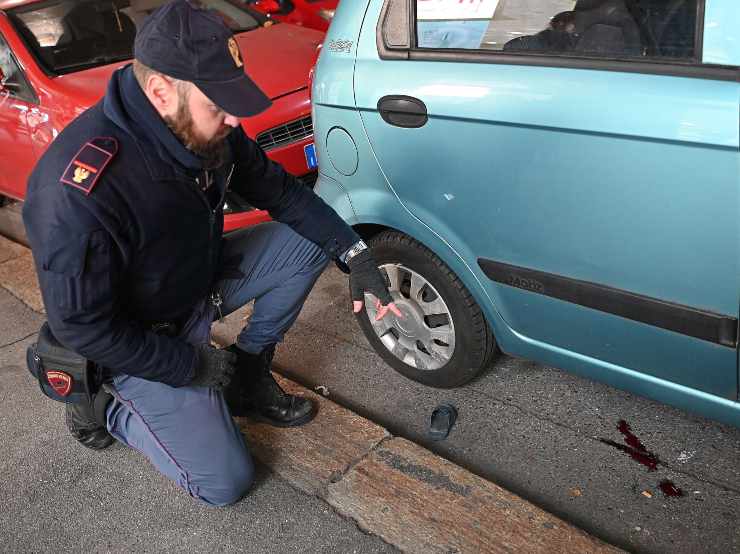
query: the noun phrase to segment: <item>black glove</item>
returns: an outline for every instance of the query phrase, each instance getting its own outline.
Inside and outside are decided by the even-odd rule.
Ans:
[[[387,305],[393,302],[393,299],[387,288],[386,282],[374,258],[368,249],[365,249],[348,260],[347,265],[350,270],[350,285],[351,297],[353,301],[364,301],[364,292],[369,292],[378,298],[383,305]]]
[[[204,344],[196,348],[196,357],[195,376],[188,386],[207,387],[222,390],[228,385],[235,370],[235,365],[237,358],[235,353],[215,348],[209,344]]]

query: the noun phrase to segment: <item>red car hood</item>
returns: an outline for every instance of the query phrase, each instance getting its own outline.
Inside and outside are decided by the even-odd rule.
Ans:
[[[245,62],[247,72],[269,98],[273,99],[291,92],[307,87],[309,72],[316,59],[316,48],[322,41],[324,36],[321,32],[286,24],[275,24],[275,25],[240,34],[236,37]]]
[[[307,87],[308,74],[316,58],[316,48],[323,38],[323,33],[309,29],[283,24],[277,24],[236,35],[245,63],[245,70],[269,98],[273,99]],[[85,108],[93,104],[104,95],[111,73],[125,64],[118,63],[63,75],[53,80],[63,90],[63,94],[76,99]]]

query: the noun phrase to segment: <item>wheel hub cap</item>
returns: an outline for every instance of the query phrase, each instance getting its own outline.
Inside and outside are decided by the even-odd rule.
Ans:
[[[424,321],[424,314],[419,307],[406,300],[399,300],[394,302],[401,312],[404,317],[400,318],[394,314],[391,314],[394,319],[394,324],[397,330],[406,337],[413,339],[424,337],[429,335],[429,331]]]
[[[455,341],[454,324],[448,307],[435,288],[420,274],[399,264],[386,264],[380,267],[388,278],[390,294],[403,317],[397,316],[391,312],[387,313],[383,319],[376,321],[377,311],[374,298],[367,296],[365,304],[368,317],[376,334],[384,346],[397,358],[416,369],[431,370],[439,369],[447,363],[454,353]]]

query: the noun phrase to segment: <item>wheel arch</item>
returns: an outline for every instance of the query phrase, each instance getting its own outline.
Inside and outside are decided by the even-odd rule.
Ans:
[[[408,325],[397,326],[392,321],[382,326],[380,334],[373,321],[376,314],[369,306],[366,313],[358,314],[358,321],[369,342],[386,362],[402,375],[429,386],[448,388],[459,386],[475,378],[494,357],[497,350],[493,328],[481,307],[457,273],[434,250],[407,233],[381,224],[360,229],[375,249],[375,256],[379,265],[388,264],[403,266],[389,282],[398,306],[410,319]],[[430,336],[425,330],[446,324],[438,319],[444,316],[448,317],[448,324],[455,324],[450,336],[442,334]],[[443,303],[434,305],[435,311],[425,311],[424,302],[436,302],[438,298]],[[413,284],[409,286],[409,279],[417,279],[417,295],[414,297]],[[397,329],[389,340],[389,334],[393,328]],[[441,350],[431,343],[436,341]],[[429,316],[429,321],[421,312]]]
[[[423,226],[418,233],[403,226],[396,226],[380,221],[365,221],[361,223],[355,223],[351,226],[360,236],[363,240],[367,241],[385,231],[392,231],[404,234],[417,241],[440,258],[461,281],[471,294],[482,311],[487,324],[501,350],[505,351],[507,347],[502,345],[499,337],[504,336],[504,343],[508,343],[510,330],[499,314],[492,300],[485,291],[475,274],[459,254],[445,241],[434,232],[426,233]]]

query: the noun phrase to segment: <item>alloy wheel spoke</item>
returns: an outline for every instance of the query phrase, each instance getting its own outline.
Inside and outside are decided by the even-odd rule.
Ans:
[[[454,351],[454,341],[447,346],[440,345],[436,343],[431,343],[430,350],[434,356],[442,360],[447,361],[451,358]]]
[[[445,304],[439,296],[433,300],[429,302],[420,301],[419,305],[425,315],[430,315],[443,314],[447,314],[449,310]]]
[[[426,284],[426,281],[419,275],[413,272],[411,276],[410,293],[410,299],[417,302],[421,302],[420,294],[422,289]]]
[[[389,288],[392,291],[400,291],[400,270],[398,266],[389,264],[383,267],[388,277],[390,285]]]
[[[450,345],[454,338],[454,333],[452,327],[448,324],[429,329],[431,339],[435,339]]]
[[[428,369],[433,368],[438,365],[440,360],[434,358],[435,357],[428,354],[417,349],[415,352],[416,366],[419,369]]]
[[[402,345],[400,341],[396,341],[395,345],[391,351],[393,355],[394,355],[398,358],[403,360],[407,355],[409,353],[409,349]]]

